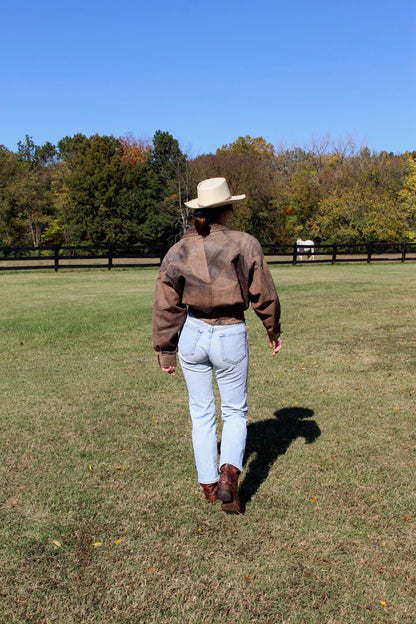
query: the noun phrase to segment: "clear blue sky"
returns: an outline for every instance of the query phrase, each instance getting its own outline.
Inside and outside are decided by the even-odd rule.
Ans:
[[[211,152],[243,135],[262,136],[272,144],[304,147],[328,134],[334,141],[351,136],[374,151],[386,150],[399,153],[416,148],[416,0],[331,0],[53,0],[0,0],[0,143],[13,150],[28,133],[38,145],[78,133],[122,135],[128,133],[150,140],[157,129],[170,132],[191,156]]]

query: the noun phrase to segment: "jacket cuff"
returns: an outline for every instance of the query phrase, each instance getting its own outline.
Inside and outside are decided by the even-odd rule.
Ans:
[[[176,367],[177,363],[176,358],[176,352],[171,352],[167,353],[159,353],[157,354],[159,366],[162,368],[167,368],[171,366],[172,366]]]
[[[278,332],[269,332],[268,330],[268,336],[270,340],[276,340],[280,337],[281,333],[280,326]]]

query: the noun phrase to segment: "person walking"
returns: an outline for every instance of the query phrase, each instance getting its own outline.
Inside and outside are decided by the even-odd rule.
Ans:
[[[274,283],[257,239],[247,233],[228,229],[226,224],[234,205],[245,199],[245,195],[232,195],[225,177],[202,180],[197,186],[197,198],[185,203],[194,213],[194,226],[187,230],[181,240],[171,247],[162,261],[156,283],[153,314],[153,345],[162,371],[174,377],[176,369],[176,355],[177,351],[189,394],[189,406],[192,423],[192,439],[198,479],[207,500],[213,503],[220,499],[223,511],[229,513],[241,513],[241,506],[238,494],[238,478],[242,470],[247,434],[247,388],[249,353],[244,311],[251,305],[267,330],[272,357],[281,350],[280,302]],[[216,416],[213,381],[215,375],[221,398],[222,431],[219,463],[218,456]]]

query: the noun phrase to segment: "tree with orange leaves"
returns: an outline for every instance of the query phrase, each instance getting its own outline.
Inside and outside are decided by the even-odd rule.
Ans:
[[[151,141],[141,138],[137,140],[131,132],[126,135],[118,138],[121,147],[122,159],[134,166],[145,163],[149,153],[152,149]]]

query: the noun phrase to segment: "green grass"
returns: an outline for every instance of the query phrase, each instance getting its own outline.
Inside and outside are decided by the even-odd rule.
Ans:
[[[158,371],[151,345],[151,308],[156,271],[152,269],[8,273],[0,275],[0,391],[1,490],[0,495],[0,621],[20,623],[212,623],[411,624],[416,611],[415,534],[415,386],[416,266],[384,263],[380,265],[272,267],[283,306],[284,349],[272,360],[265,332],[251,310],[247,315],[251,348],[247,457],[240,490],[245,512],[240,516],[229,516],[205,502],[195,476],[185,384],[180,370],[174,379]]]

